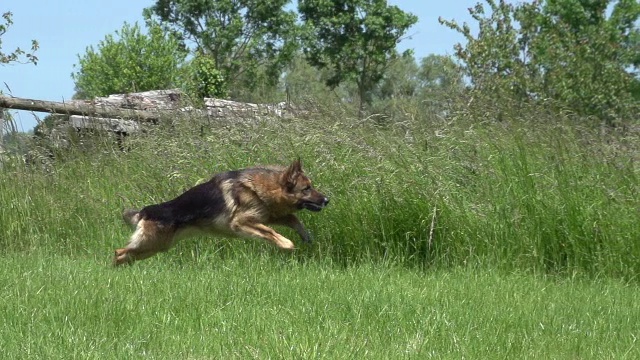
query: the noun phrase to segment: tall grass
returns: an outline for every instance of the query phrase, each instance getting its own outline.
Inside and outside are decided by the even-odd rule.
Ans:
[[[317,241],[312,247],[302,247],[295,255],[299,260],[327,259],[344,266],[366,261],[384,262],[422,268],[445,268],[463,265],[569,275],[611,276],[635,280],[640,273],[639,179],[638,150],[633,141],[625,142],[574,126],[558,118],[534,119],[534,113],[504,122],[484,121],[452,115],[447,122],[430,114],[410,111],[390,124],[372,120],[354,120],[337,108],[309,118],[198,124],[192,119],[176,119],[128,142],[128,153],[107,144],[92,152],[71,152],[47,170],[6,168],[0,174],[0,228],[3,234],[0,245],[8,253],[47,249],[51,253],[108,260],[114,247],[122,245],[130,233],[120,219],[120,210],[166,200],[219,171],[265,163],[287,163],[299,155],[317,187],[331,198],[331,204],[324,212],[300,214]],[[263,250],[267,245],[257,242],[235,249],[228,240],[215,239],[204,242],[187,241],[179,245],[173,254],[214,252],[222,256]],[[283,233],[296,241],[293,233],[283,228]]]

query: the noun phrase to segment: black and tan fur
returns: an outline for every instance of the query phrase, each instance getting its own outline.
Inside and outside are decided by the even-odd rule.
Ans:
[[[230,171],[218,174],[207,182],[193,187],[174,199],[163,203],[147,206],[140,210],[127,210],[122,214],[125,221],[136,227],[135,231],[127,245],[123,248],[115,250],[113,265],[119,265],[147,258],[157,253],[169,250],[177,239],[195,232],[201,232],[248,237],[262,238],[283,249],[295,249],[292,241],[273,230],[269,225],[283,225],[294,229],[305,242],[310,242],[310,235],[294,213],[299,210],[304,209],[319,211],[327,205],[330,200],[313,188],[310,180],[304,173],[299,159],[287,167],[269,166]]]

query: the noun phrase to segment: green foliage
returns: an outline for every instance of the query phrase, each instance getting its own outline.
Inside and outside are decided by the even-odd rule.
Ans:
[[[426,98],[445,93],[450,94],[459,92],[464,88],[463,77],[463,71],[450,56],[433,54],[421,59],[419,66],[412,54],[406,53],[391,62],[385,71],[382,79],[373,93],[380,99],[397,98],[401,97],[408,98],[416,97],[422,100]]]
[[[414,57],[411,53],[406,53],[390,62],[384,72],[384,76],[372,91],[372,102],[369,109],[379,125],[393,123],[397,114],[401,119],[407,107],[416,104],[421,100],[418,95],[421,89],[421,82],[419,78],[419,67]],[[354,99],[358,97],[356,89],[353,95]]]
[[[479,24],[479,34],[474,38],[468,25],[460,25],[453,21],[439,20],[445,25],[463,34],[467,40],[467,45],[456,45],[456,52],[475,88],[486,94],[493,94],[495,99],[507,99],[543,101],[584,116],[594,116],[610,125],[634,120],[640,99],[637,92],[640,80],[632,73],[638,70],[638,46],[640,42],[640,30],[637,22],[640,17],[640,3],[634,0],[600,0],[596,1],[576,0],[564,1],[542,0],[516,5],[509,4],[504,1],[486,0],[491,15],[485,15],[484,6],[480,3],[468,11]]]
[[[196,52],[200,52],[213,59],[215,68],[220,70],[229,84],[232,92],[245,88],[252,89],[259,85],[258,82],[261,78],[275,85],[283,68],[290,60],[297,47],[296,38],[297,29],[295,12],[284,9],[290,0],[157,0],[154,5],[144,11],[146,19],[157,17],[168,31],[178,34],[185,44],[194,44]]]
[[[37,65],[38,59],[35,54],[39,47],[37,40],[32,40],[30,52],[26,52],[19,47],[11,52],[6,52],[2,50],[2,38],[6,33],[13,23],[13,16],[11,12],[6,12],[1,15],[2,21],[0,24],[0,65],[4,65],[12,63],[30,63]],[[3,146],[4,140],[11,140],[9,139],[4,139],[6,135],[12,138],[16,136],[16,125],[10,112],[0,108],[0,152],[1,152],[7,149],[11,151],[14,150],[11,144],[4,148]],[[2,90],[0,90],[0,94],[2,94]]]
[[[91,45],[82,57],[78,56],[79,62],[78,71],[72,74],[76,87],[76,98],[89,98],[113,94],[162,89],[167,89],[178,85],[179,68],[186,56],[186,52],[175,37],[169,34],[165,34],[159,25],[150,23],[148,29],[148,33],[144,34],[137,23],[132,26],[125,23],[122,28],[113,35],[108,35],[98,44],[96,50]]]
[[[422,59],[418,65],[412,54],[405,54],[390,63],[385,71],[382,79],[373,92],[373,102],[371,106],[371,111],[376,114],[380,124],[395,122],[394,118],[402,119],[408,111],[420,109],[440,114],[447,113],[460,96],[464,95],[463,69],[449,56],[432,54]]]
[[[314,67],[307,62],[303,53],[299,51],[293,59],[290,64],[286,67],[281,80],[281,88],[289,100],[295,104],[303,104],[309,102],[314,102],[319,99],[327,99],[336,104],[358,96],[352,92],[351,89],[341,88],[329,89],[326,85],[326,80],[330,75],[328,69],[319,69]]]
[[[426,57],[421,59],[420,66],[417,76],[420,82],[420,87],[422,91],[429,92],[434,92],[438,91],[447,92],[459,92],[464,88],[463,75],[463,70],[449,55],[443,55],[431,54]]]
[[[398,57],[396,46],[410,26],[417,22],[417,17],[400,9],[396,6],[388,6],[386,0],[355,0],[338,2],[323,0],[300,0],[297,5],[305,26],[303,33],[304,51],[308,61],[314,66],[322,69],[327,68],[331,70],[331,75],[326,82],[332,89],[345,81],[352,81],[357,84],[361,111],[372,102],[372,90],[383,77],[388,64]]]
[[[4,152],[9,152],[9,153],[22,155],[26,153],[27,150],[31,144],[31,135],[26,133],[14,131],[8,131],[3,134],[0,140],[2,147],[0,152],[0,156]]]
[[[411,53],[406,53],[401,56],[393,60],[386,69],[382,78],[374,92],[376,98],[383,99],[396,98],[400,97],[409,98],[415,96],[420,86],[419,69],[414,57]]]
[[[199,54],[185,66],[186,77],[184,86],[186,87],[187,93],[196,103],[202,102],[203,98],[224,98],[227,94],[226,82],[221,72],[216,67],[214,60],[208,56]]]
[[[35,40],[32,40],[31,45],[30,52],[26,52],[20,48],[17,48],[11,52],[4,52],[2,49],[2,36],[4,36],[13,23],[12,16],[14,15],[10,12],[6,12],[2,14],[2,22],[0,22],[0,65],[4,64],[8,64],[13,62],[30,63],[37,65],[38,59],[35,54],[39,47],[39,43]],[[23,61],[22,57],[26,58]]]

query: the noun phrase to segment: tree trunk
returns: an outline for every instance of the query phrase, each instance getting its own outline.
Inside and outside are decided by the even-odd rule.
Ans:
[[[370,106],[372,101],[371,96],[371,91],[370,86],[368,86],[362,82],[358,83],[359,106],[359,118],[362,119],[366,116],[366,109]]]
[[[160,114],[148,111],[124,109],[97,105],[78,101],[73,101],[68,103],[64,103],[29,99],[4,96],[0,96],[0,108],[14,109],[70,115],[90,115],[109,118],[124,118],[149,122],[158,122]]]

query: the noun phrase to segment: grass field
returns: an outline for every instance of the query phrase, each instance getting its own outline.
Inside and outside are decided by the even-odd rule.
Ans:
[[[38,254],[3,257],[1,317],[0,333],[4,358],[63,358],[102,359],[143,358],[170,359],[270,358],[331,359],[357,358],[396,359],[406,358],[473,359],[523,358],[588,359],[637,359],[640,355],[640,306],[637,300],[640,293],[637,287],[606,279],[588,281],[552,278],[521,274],[502,274],[488,270],[461,269],[424,272],[372,264],[346,268],[316,261],[305,263],[263,250],[262,254],[224,260],[213,254],[189,260],[175,254],[167,254],[134,267],[114,270],[100,260]]]
[[[418,113],[388,124],[351,120],[337,112],[317,118],[228,125],[193,126],[186,118],[127,141],[130,151],[122,152],[109,142],[92,144],[92,151],[67,151],[55,162],[28,168],[5,160],[0,175],[1,314],[0,344],[5,358],[472,358],[629,358],[640,358],[640,313],[638,279],[640,272],[640,178],[638,137],[607,135],[560,121],[481,122],[456,118],[447,122]],[[259,241],[206,238],[186,240],[166,254],[118,270],[108,266],[114,249],[123,245],[131,232],[122,222],[120,210],[166,200],[217,172],[262,163],[287,163],[299,155],[318,189],[330,196],[331,204],[321,212],[300,214],[316,241],[288,256]],[[297,241],[292,232],[281,228],[283,234]]]

